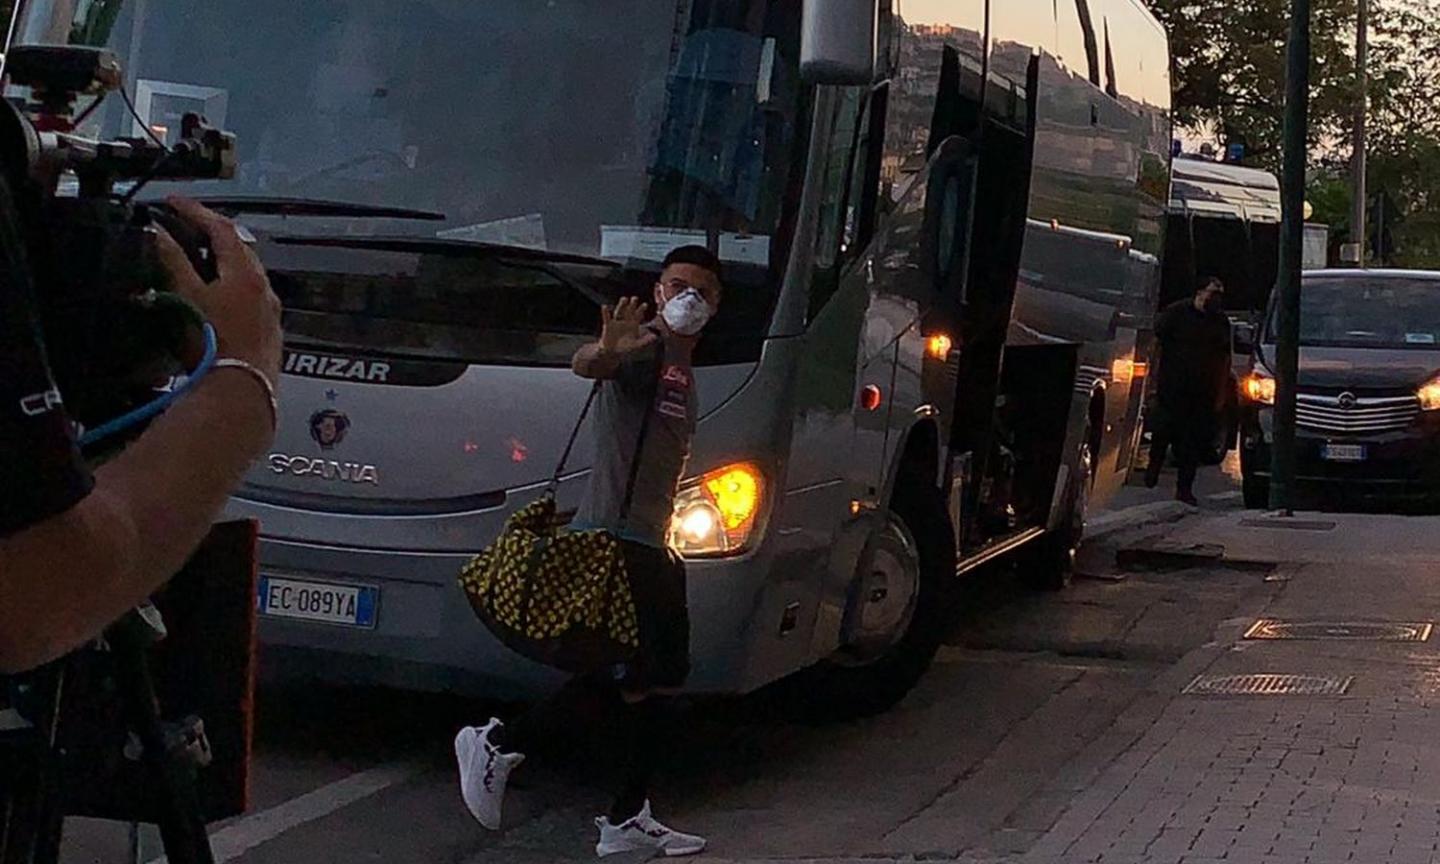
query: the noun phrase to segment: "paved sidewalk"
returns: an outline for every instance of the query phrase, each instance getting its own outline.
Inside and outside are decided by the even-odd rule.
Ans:
[[[1272,595],[1255,614],[1228,622],[1216,642],[1187,658],[1117,722],[1111,739],[1119,755],[1087,776],[1075,765],[1054,786],[1079,790],[1056,823],[1020,860],[1027,864],[1086,862],[1255,862],[1353,862],[1411,864],[1440,861],[1440,716],[1432,711],[1440,684],[1440,632],[1425,642],[1247,640],[1242,637],[1257,616],[1299,622],[1429,622],[1440,618],[1440,518],[1306,515],[1298,528],[1256,527],[1257,514],[1236,513],[1192,520],[1177,527],[1175,541],[1223,543],[1230,558],[1280,563]],[[1328,676],[1350,683],[1340,696],[1178,696],[1192,677],[1205,676],[1262,673]]]

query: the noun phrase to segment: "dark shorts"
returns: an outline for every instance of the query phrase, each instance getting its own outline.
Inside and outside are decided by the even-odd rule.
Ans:
[[[640,647],[633,659],[616,670],[617,678],[625,688],[639,690],[675,688],[683,685],[690,671],[690,630],[686,586],[686,575],[683,561],[671,550],[622,540],[621,544],[636,606],[640,635]]]

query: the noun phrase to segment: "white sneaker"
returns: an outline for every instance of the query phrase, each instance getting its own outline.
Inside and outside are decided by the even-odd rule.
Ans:
[[[492,731],[504,726],[499,720],[492,718],[484,728],[470,727],[462,728],[455,738],[455,751],[458,764],[462,796],[470,813],[487,829],[497,830],[501,827],[502,805],[509,773],[524,760],[524,755],[516,753],[504,754],[488,740]]]
[[[675,831],[652,818],[650,802],[646,801],[640,813],[618,826],[612,825],[607,816],[595,820],[601,836],[596,847],[597,856],[602,858],[612,854],[642,850],[656,850],[668,857],[691,855],[701,852],[707,846],[704,838]]]

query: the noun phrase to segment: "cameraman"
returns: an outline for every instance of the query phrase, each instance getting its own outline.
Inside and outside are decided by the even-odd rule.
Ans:
[[[176,573],[202,540],[248,467],[272,442],[275,423],[273,395],[281,354],[280,305],[255,254],[243,243],[229,221],[193,202],[176,200],[169,203],[210,237],[219,279],[204,284],[175,240],[161,231],[158,251],[176,291],[192,301],[217,330],[220,357],[238,361],[218,366],[117,457],[91,474],[81,460],[71,423],[51,376],[38,323],[36,292],[25,265],[21,236],[11,216],[0,214],[0,674],[24,671],[58,658],[95,637]],[[0,187],[0,213],[11,213],[9,195]]]

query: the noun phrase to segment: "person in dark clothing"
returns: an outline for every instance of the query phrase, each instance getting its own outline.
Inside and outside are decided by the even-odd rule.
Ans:
[[[175,240],[160,230],[153,248],[169,275],[172,290],[194,303],[216,330],[221,357],[212,370],[119,455],[97,468],[81,457],[76,424],[66,410],[66,397],[53,375],[42,326],[40,298],[62,286],[36,283],[28,267],[9,185],[0,178],[0,674],[23,673],[50,662],[99,637],[106,628],[162,586],[194,552],[254,460],[266,452],[275,435],[274,397],[282,363],[281,308],[260,262],[229,221],[191,201],[172,201],[180,216],[211,239],[220,276],[206,284]],[[8,701],[8,688],[0,685],[0,709]],[[5,858],[6,839],[0,829],[0,857]]]
[[[1167,450],[1172,450],[1178,473],[1176,499],[1193,506],[1198,503],[1192,488],[1203,451],[1213,445],[1228,385],[1231,359],[1231,326],[1223,307],[1224,285],[1218,278],[1211,277],[1201,283],[1193,298],[1172,303],[1158,315],[1155,330],[1159,351],[1157,392],[1151,418],[1152,440],[1145,480],[1148,488],[1157,486]]]
[[[463,728],[455,740],[464,798],[473,816],[488,829],[498,830],[507,776],[546,733],[540,722],[558,715],[579,716],[568,711],[571,702],[582,696],[599,712],[584,719],[583,726],[608,729],[621,748],[622,767],[609,813],[597,819],[597,856],[644,850],[675,856],[702,852],[706,840],[668,828],[653,817],[647,792],[650,778],[676,726],[667,697],[684,686],[690,667],[685,565],[667,543],[676,490],[685,470],[698,414],[691,357],[701,331],[718,309],[722,292],[719,259],[704,246],[685,246],[668,254],[654,292],[657,314],[651,319],[643,302],[629,297],[602,312],[603,328],[599,340],[578,350],[572,365],[577,375],[602,381],[595,418],[596,460],[591,472],[588,497],[574,519],[573,528],[607,531],[619,539],[634,597],[640,632],[640,650],[623,666],[576,678],[561,692],[508,726],[493,718],[487,726]]]

